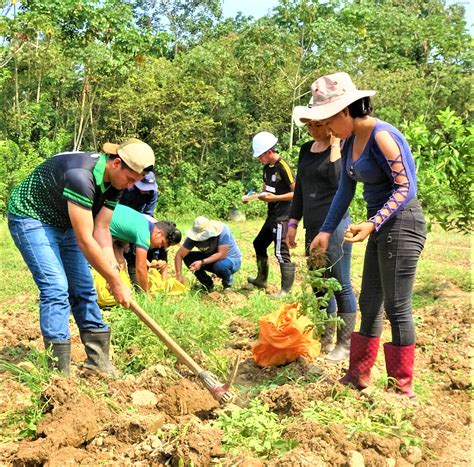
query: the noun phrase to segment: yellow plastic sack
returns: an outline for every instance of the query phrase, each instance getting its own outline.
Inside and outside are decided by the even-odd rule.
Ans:
[[[320,353],[320,342],[313,339],[313,324],[309,318],[300,314],[296,304],[281,304],[277,310],[260,318],[260,331],[259,338],[252,351],[255,362],[262,367],[283,365],[293,361],[301,356],[305,357],[308,361],[313,361]]]
[[[98,298],[97,302],[100,307],[112,306],[117,304],[115,299],[111,292],[108,290],[106,281],[96,270],[91,270],[95,288],[97,292]],[[125,270],[121,270],[119,274],[120,274],[121,279],[129,288],[133,288],[129,276]]]
[[[149,293],[165,293],[171,295],[179,295],[185,293],[190,289],[187,286],[181,283],[175,278],[170,278],[163,280],[158,270],[154,269],[149,269],[148,273]]]

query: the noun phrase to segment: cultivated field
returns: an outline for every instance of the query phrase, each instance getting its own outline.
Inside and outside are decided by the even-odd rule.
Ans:
[[[255,272],[252,240],[262,221],[230,224],[244,256],[243,269],[237,274],[235,291],[224,296],[219,289],[207,296],[194,292],[178,297],[159,296],[151,302],[140,299],[142,305],[202,366],[224,380],[236,355],[242,358],[234,388],[237,393],[235,404],[222,409],[192,375],[131,312],[118,308],[103,312],[113,331],[114,362],[121,372],[120,380],[110,381],[81,377],[76,365],[69,381],[47,371],[39,329],[37,292],[30,275],[12,243],[4,221],[0,225],[0,465],[41,465],[58,466],[68,464],[108,465],[283,466],[362,465],[380,466],[435,465],[471,465],[471,426],[470,409],[472,385],[469,360],[472,356],[470,250],[469,237],[434,229],[430,234],[419,266],[414,301],[417,330],[416,383],[417,403],[411,404],[383,391],[386,380],[382,351],[377,360],[374,385],[361,393],[335,383],[348,364],[329,364],[321,357],[310,366],[302,360],[281,368],[259,369],[252,360],[251,347],[258,335],[258,317],[275,309],[278,304],[262,292],[241,290],[248,274]],[[359,291],[364,245],[355,245],[352,276],[355,289]],[[298,266],[296,289],[306,270],[301,231],[301,237],[293,258]],[[78,365],[85,357],[73,322],[73,362]],[[270,281],[276,291],[279,273],[273,259]],[[176,222],[184,230],[190,226],[190,221]],[[384,339],[390,339],[386,328]]]

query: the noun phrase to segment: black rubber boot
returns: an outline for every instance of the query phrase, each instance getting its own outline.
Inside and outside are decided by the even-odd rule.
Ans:
[[[294,263],[280,263],[281,277],[281,291],[271,296],[275,298],[282,297],[286,295],[290,292],[294,282],[295,276],[296,267]]]
[[[337,331],[337,341],[334,350],[329,353],[325,359],[336,362],[344,360],[349,357],[350,347],[350,337],[354,330],[356,321],[356,313],[339,313],[338,317],[342,319],[344,323]]]
[[[51,368],[55,368],[60,371],[64,376],[70,376],[71,345],[70,340],[65,341],[43,338],[45,349],[51,351],[53,358],[48,361],[48,366]]]
[[[110,329],[80,329],[80,334],[81,340],[85,347],[87,358],[83,365],[83,368],[97,374],[107,375],[113,378],[118,378],[118,373],[110,361],[109,356],[111,332]]]
[[[336,330],[336,323],[332,321],[326,324],[323,334],[321,336],[321,351],[324,353],[329,353],[334,350],[335,346],[333,342]],[[335,319],[337,315],[335,311],[331,313],[328,313],[328,318]]]
[[[266,289],[267,285],[267,281],[269,272],[268,257],[263,257],[257,256],[257,264],[258,272],[257,277],[248,277],[247,282],[258,288]]]
[[[214,284],[212,279],[210,275],[204,269],[200,269],[199,271],[194,272],[194,274],[196,278],[199,282],[201,287],[200,288],[205,291],[211,293],[214,289]]]

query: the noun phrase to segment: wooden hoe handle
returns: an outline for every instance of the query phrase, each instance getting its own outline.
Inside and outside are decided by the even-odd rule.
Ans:
[[[204,370],[173,340],[170,335],[160,327],[153,318],[152,318],[133,300],[131,300],[130,305],[131,310],[139,317],[168,348],[170,350],[186,365],[187,365],[196,376],[199,376]]]

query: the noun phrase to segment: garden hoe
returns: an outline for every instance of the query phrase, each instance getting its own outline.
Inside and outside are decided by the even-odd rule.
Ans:
[[[207,372],[196,363],[152,318],[132,299],[130,308],[158,337],[178,358],[182,362],[201,380],[204,385],[211,393],[214,398],[221,404],[226,404],[234,398],[234,394],[230,390],[232,384],[236,376],[239,363],[239,358],[237,357],[226,384],[221,384],[213,374]]]

